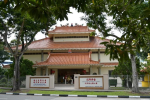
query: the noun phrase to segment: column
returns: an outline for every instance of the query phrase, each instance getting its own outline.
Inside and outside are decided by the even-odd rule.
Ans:
[[[92,75],[92,66],[90,64],[90,75]]]
[[[41,76],[43,76],[43,68],[41,68]]]
[[[98,69],[98,75],[101,75],[101,66],[99,66]]]
[[[98,49],[98,60],[100,64],[100,49]]]
[[[41,61],[44,61],[43,49],[41,52]],[[41,68],[41,76],[43,76],[43,68]]]
[[[46,76],[48,76],[48,67],[44,68],[47,70],[45,70],[46,72]]]

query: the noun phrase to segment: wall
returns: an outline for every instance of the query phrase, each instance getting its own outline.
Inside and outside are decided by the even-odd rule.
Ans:
[[[83,75],[75,74],[74,77],[74,88],[77,89],[101,89],[108,90],[109,88],[108,75],[104,74],[106,75]],[[78,79],[83,78],[87,78],[87,79],[92,77],[94,78],[99,77],[103,77],[103,88],[97,87],[80,87],[80,80]],[[83,82],[84,82],[84,81],[83,80]]]
[[[31,88],[30,86],[31,82],[30,84],[31,80],[30,82],[30,77],[38,79],[44,78],[42,79],[46,78],[44,77],[49,78],[49,87],[47,88],[52,89],[56,88],[54,86],[54,75],[44,76],[36,76],[26,75],[26,89],[27,89]],[[42,85],[37,86],[39,87],[34,87],[34,88],[41,89],[42,89],[46,87],[40,87]],[[40,84],[39,82],[38,84]],[[34,83],[33,82],[33,84],[34,84]],[[32,88],[33,89],[33,86]]]
[[[101,67],[101,75],[105,74],[109,74],[108,71],[110,70],[114,70],[116,68],[114,67]]]
[[[57,83],[58,81],[58,69],[53,69],[51,70],[55,71],[54,78],[55,79],[54,82]]]
[[[89,41],[89,34],[62,34],[64,35],[61,34],[57,34],[53,36],[53,41],[56,42],[65,42],[72,41],[70,42],[79,41]],[[88,38],[54,38],[56,37],[58,36],[62,37],[60,36],[88,36]]]
[[[101,63],[102,62],[118,62],[118,60],[112,60],[110,61],[110,55],[107,55],[103,53],[101,53],[100,56]]]
[[[48,54],[44,54],[44,61],[47,60],[48,56]]]
[[[36,75],[39,76],[41,75],[41,68],[36,68]]]
[[[101,75],[108,74],[109,74],[108,71],[110,70],[114,70],[116,68],[114,67],[101,67]],[[98,67],[96,66],[92,66],[92,74],[95,73],[97,73],[98,76]]]
[[[96,66],[92,66],[92,74],[95,73],[97,73],[98,76],[98,68]]]
[[[112,60],[110,61],[110,55],[105,55],[104,53],[100,53],[100,61],[102,62],[118,62],[118,60]],[[95,53],[91,54],[91,59],[95,61],[98,61],[98,53]]]
[[[41,55],[40,54],[38,55],[23,55],[23,58],[26,59],[31,60],[34,64],[36,61],[39,62],[41,61]]]
[[[39,62],[41,62],[41,54],[36,54],[38,55],[23,55],[23,58],[26,59],[27,59],[33,62],[34,63],[36,63],[36,61]],[[45,54],[43,55],[44,57],[44,61],[47,59],[48,55],[49,54]]]

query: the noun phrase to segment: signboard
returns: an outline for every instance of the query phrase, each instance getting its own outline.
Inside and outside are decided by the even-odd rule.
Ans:
[[[89,88],[97,89],[95,88],[102,89],[103,89],[104,85],[103,87],[103,77],[80,77],[79,80],[80,84],[79,82],[80,86],[80,88],[82,88],[87,89],[85,88],[89,89],[87,88],[91,89]]]
[[[49,77],[30,77],[30,88],[49,88],[50,84],[49,79]]]

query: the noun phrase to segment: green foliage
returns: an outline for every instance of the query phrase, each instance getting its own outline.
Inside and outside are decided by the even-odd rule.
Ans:
[[[133,51],[139,52],[141,48],[144,48],[146,50],[147,47],[149,47],[148,45],[150,42],[148,43],[149,39],[150,41],[149,34],[149,26],[150,24],[148,20],[150,19],[149,14],[149,4],[144,2],[145,1],[138,0],[134,0],[130,1],[126,0],[93,0],[93,2],[89,5],[87,5],[87,8],[85,12],[86,14],[86,16],[82,18],[84,20],[88,22],[88,26],[89,26],[95,29],[99,29],[97,30],[102,33],[104,37],[114,37],[115,39],[107,43],[101,43],[104,44],[106,47],[106,54],[110,54],[110,59],[115,59],[122,60],[129,59],[128,53],[135,54],[135,52]],[[118,37],[117,34],[112,33],[114,32],[109,32],[114,29],[118,29],[122,35],[121,37]],[[109,17],[113,17],[113,18],[109,23],[114,27],[109,27],[106,22],[106,19]],[[122,43],[124,44],[118,44],[118,42]]]
[[[140,58],[140,59],[144,61],[146,58],[147,60],[148,52],[146,50],[145,51],[139,52],[136,53],[136,56]]]
[[[18,40],[14,39],[10,41],[10,46],[16,46],[17,45],[17,41]],[[21,44],[21,41],[19,41],[19,44]]]
[[[33,62],[27,59],[23,59],[23,57],[20,61],[20,76],[33,75],[35,75],[36,71],[36,69],[32,68],[33,64]],[[8,75],[9,77],[13,77],[14,72],[14,68],[15,62],[14,59],[12,64],[10,64],[10,69],[7,70],[9,71],[5,74]]]
[[[106,33],[110,31],[110,27],[106,26],[106,21],[105,23],[106,19],[106,14],[103,12],[107,12],[106,4],[105,0],[95,0],[93,1],[94,3],[87,4],[86,6],[86,10],[83,12],[87,15],[83,17],[82,16],[82,20],[85,20],[86,21],[88,26],[94,28],[94,29],[98,29],[99,32]]]
[[[5,2],[0,2],[0,8],[5,8],[6,6],[10,6],[10,4],[16,9],[14,10],[19,10],[23,13],[29,13],[31,17],[37,20],[39,20],[43,22],[48,22],[48,18],[52,16],[55,16],[56,19],[61,21],[62,20],[66,19],[67,21],[68,19],[67,14],[71,12],[70,11],[69,8],[71,7],[75,8],[79,11],[84,11],[86,9],[85,5],[89,2],[91,2],[91,0],[24,0],[20,1],[16,0],[9,0],[8,2],[4,3]]]
[[[70,13],[69,8],[69,7],[73,7],[78,9],[78,11],[82,10],[83,12],[85,8],[85,5],[91,0],[73,0],[75,1],[69,0],[24,0],[20,1],[16,0],[5,0],[1,2],[0,3],[0,36],[4,37],[3,38],[3,40],[7,46],[11,54],[12,54],[16,61],[15,68],[14,67],[16,73],[14,77],[13,83],[17,83],[13,85],[14,89],[13,87],[14,90],[19,89],[20,72],[19,71],[20,65],[19,63],[22,56],[27,49],[28,46],[30,45],[34,38],[36,34],[40,31],[47,34],[50,27],[56,23],[56,21],[55,19],[59,20],[68,19],[67,14]],[[9,44],[7,38],[15,32],[17,43],[15,52],[14,49],[13,51]],[[18,50],[18,45],[20,50],[21,47],[21,51]],[[20,42],[21,40],[21,46],[19,46]]]
[[[112,75],[130,75],[131,77],[132,73],[132,66],[130,58],[129,60],[123,61],[121,61],[120,59],[119,64],[118,66],[115,66],[115,68],[112,73]],[[136,64],[138,75],[139,75],[143,74],[140,72],[141,67],[140,62],[138,58],[136,58]]]
[[[146,74],[150,74],[150,60],[145,60],[148,62],[146,64],[142,64],[143,67],[142,67],[140,71],[142,72],[140,73]]]
[[[0,75],[4,75],[6,71],[7,70],[3,69],[0,65]]]
[[[9,59],[9,53],[5,51],[4,50],[4,45],[2,44],[0,44],[0,63],[4,62],[6,59]]]
[[[95,36],[96,34],[97,33],[94,32],[90,33],[90,36]]]

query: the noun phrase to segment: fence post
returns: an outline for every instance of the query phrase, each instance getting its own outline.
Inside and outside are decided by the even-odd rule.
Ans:
[[[129,88],[129,84],[128,83],[129,83],[128,80],[128,76],[127,74],[127,88]]]
[[[9,75],[7,78],[7,88],[8,86],[9,82],[8,84],[9,80]]]

